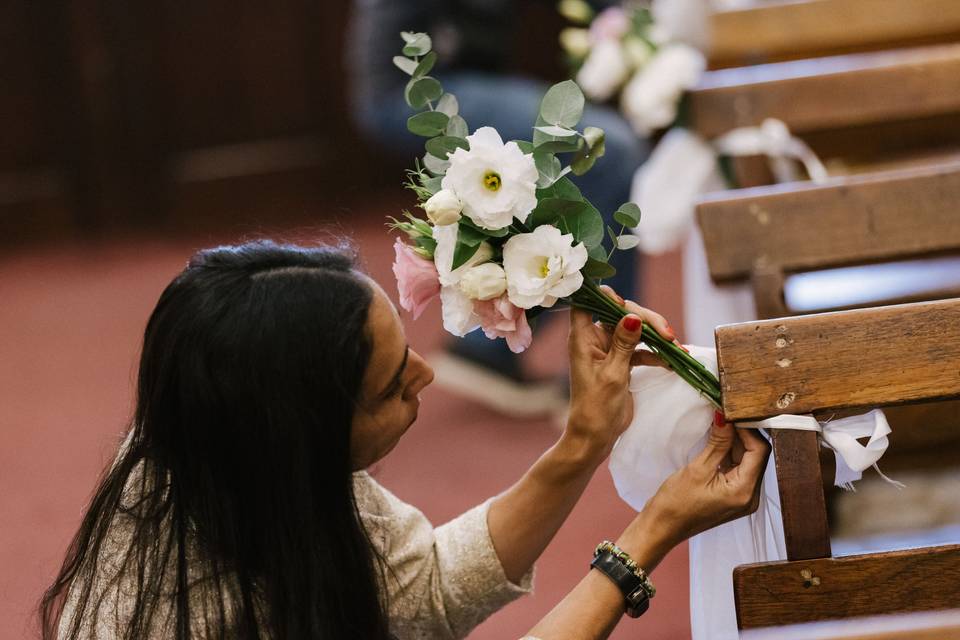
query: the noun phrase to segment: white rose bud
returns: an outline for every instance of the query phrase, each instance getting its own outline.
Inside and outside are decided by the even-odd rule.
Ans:
[[[464,294],[472,299],[484,301],[499,297],[506,291],[507,286],[506,275],[502,266],[491,262],[472,267],[464,273],[459,283],[459,287]]]
[[[424,203],[423,207],[429,219],[437,226],[443,226],[457,223],[461,217],[462,203],[455,193],[449,189],[442,189],[432,196]]]

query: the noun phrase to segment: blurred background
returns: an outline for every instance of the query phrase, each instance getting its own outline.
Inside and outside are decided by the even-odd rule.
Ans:
[[[155,2],[6,0],[0,8],[0,640],[37,637],[36,605],[58,568],[102,469],[112,460],[132,413],[135,376],[143,328],[160,293],[198,248],[265,237],[304,244],[347,238],[357,245],[365,270],[395,298],[392,239],[383,223],[417,203],[403,183],[422,142],[404,135],[403,74],[389,63],[401,48],[400,29],[430,29],[441,61],[436,74],[460,97],[471,128],[491,123],[503,132],[509,118],[529,128],[545,84],[571,77],[557,37],[571,24],[551,1],[317,0]],[[942,173],[960,177],[960,5],[951,0],[690,0],[712,8],[708,74],[687,95],[694,130],[708,138],[777,116],[820,155],[834,179],[890,168],[946,166]],[[558,436],[563,412],[512,415],[435,383],[425,393],[420,418],[395,451],[371,472],[386,486],[439,524],[511,485]],[[883,465],[909,486],[900,493],[869,472],[859,493],[839,495],[827,486],[832,532],[862,539],[854,544],[834,540],[835,554],[892,546],[884,533],[912,528],[939,531],[914,535],[909,544],[958,539],[959,402],[940,429],[915,430],[926,438],[895,441]],[[538,565],[535,594],[509,605],[470,634],[473,640],[518,638],[581,579],[596,542],[616,536],[632,516],[603,467]],[[862,305],[860,294],[889,287],[891,278],[845,280],[850,300],[824,301],[842,277],[828,271],[840,262],[783,266],[767,312],[753,296],[768,249],[726,242],[723,228],[704,233],[708,251],[763,255],[740,275],[747,313],[740,320]],[[716,317],[702,310],[679,247],[654,255],[637,254],[621,271],[634,277],[623,293],[664,314],[679,334],[709,343]],[[642,621],[623,620],[613,639],[683,640],[690,637],[688,561],[686,545],[677,548],[654,573],[659,595]],[[599,178],[589,199],[626,200],[630,179],[651,145],[609,107],[589,107],[584,122],[607,130],[607,153],[589,174]],[[565,373],[565,313],[540,331],[523,365],[528,379],[560,381]],[[410,344],[433,361],[449,350],[436,303],[415,323],[403,315]],[[729,188],[773,183],[767,157],[736,157]],[[765,226],[777,202],[749,200],[773,191],[730,192],[740,208]],[[811,307],[792,301],[790,280],[806,269],[830,279],[813,282]],[[947,284],[899,301],[955,296],[960,275],[956,256],[942,271]],[[958,237],[956,216],[941,209],[932,237]],[[900,204],[905,215],[916,212],[925,188],[907,186]],[[909,285],[941,281],[910,270]],[[454,73],[467,69],[492,75],[456,79]],[[698,266],[701,285],[709,280],[705,257]],[[843,263],[878,261],[873,253]],[[921,472],[947,469],[932,481]],[[859,81],[850,91],[839,75]]]
[[[401,182],[413,156],[390,153],[360,136],[351,118],[348,43],[351,8],[348,2],[306,0],[131,3],[113,0],[58,2],[9,1],[0,4],[0,317],[0,639],[35,637],[35,605],[57,570],[102,468],[111,460],[132,411],[132,392],[143,326],[162,289],[198,248],[262,237],[307,243],[344,236],[355,241],[368,271],[394,295],[391,243],[384,219],[416,204]],[[375,473],[384,484],[439,523],[509,486],[559,434],[550,418],[519,419],[505,416],[435,387],[427,391],[418,424]],[[632,514],[616,495],[606,469],[601,469],[577,510],[539,564],[536,595],[513,604],[470,635],[478,639],[519,637],[584,575],[593,545],[618,533]],[[503,56],[512,71],[552,81],[566,76],[556,37],[564,23],[552,3],[517,3],[510,20],[539,26],[511,39]],[[685,551],[680,549],[658,570],[658,606],[639,624],[624,624],[618,637],[630,637],[641,625],[647,638],[684,638],[688,633]],[[531,355],[542,372],[563,371],[564,322],[556,322]],[[441,346],[439,309],[433,306],[416,324],[405,318],[412,346],[428,354]],[[646,303],[679,320],[668,277],[650,289]],[[400,51],[400,38],[381,44],[389,57]],[[643,277],[658,280],[655,264]],[[669,295],[656,301],[657,287]]]

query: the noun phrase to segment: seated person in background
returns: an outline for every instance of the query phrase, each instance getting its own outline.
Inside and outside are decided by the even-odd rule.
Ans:
[[[572,385],[569,423],[559,438],[510,489],[435,529],[419,510],[400,501],[363,470],[387,455],[417,417],[421,391],[432,381],[432,369],[406,342],[397,312],[381,287],[354,267],[351,255],[336,247],[304,248],[262,242],[198,252],[162,294],[146,328],[139,372],[136,413],[130,432],[95,493],[57,579],[45,595],[42,608],[43,639],[116,638],[307,638],[371,640],[463,638],[484,618],[531,588],[532,569],[635,411],[628,387],[630,367],[651,356],[636,352],[642,319],[664,333],[665,319],[635,305],[612,333],[593,324],[588,313],[573,310],[569,345]],[[670,478],[616,541],[647,572],[675,545],[694,534],[757,509],[758,487],[768,455],[767,444],[750,430],[737,430],[719,421],[703,454]],[[624,594],[608,576],[592,571],[530,633],[542,639],[606,637],[626,610]]]
[[[396,154],[406,160],[424,155],[423,140],[407,131],[406,120],[412,113],[402,94],[407,77],[390,62],[397,51],[400,31],[424,31],[432,34],[439,61],[433,73],[441,79],[445,89],[459,98],[460,112],[472,130],[483,125],[496,128],[504,140],[531,138],[531,127],[548,84],[541,80],[506,72],[511,45],[523,27],[518,19],[520,2],[501,0],[480,1],[458,0],[355,0],[347,54],[351,84],[352,111],[358,126],[374,148]],[[510,414],[524,408],[526,413],[539,413],[565,401],[553,383],[545,385],[532,380],[516,354],[511,353],[502,341],[488,341],[479,331],[448,344],[445,356],[431,362],[438,367],[438,382]],[[613,212],[629,198],[632,175],[648,154],[648,148],[616,110],[607,106],[587,105],[582,121],[583,126],[601,127],[606,133],[605,154],[587,175],[572,178],[611,225]],[[628,298],[637,298],[635,251],[616,252],[611,263],[618,271],[607,283]],[[547,322],[551,314],[544,314],[539,322]]]

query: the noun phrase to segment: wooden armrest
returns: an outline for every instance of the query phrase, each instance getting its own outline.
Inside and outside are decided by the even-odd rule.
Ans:
[[[690,115],[694,128],[707,139],[713,138],[738,127],[760,124],[765,118],[779,118],[795,133],[854,126],[887,121],[909,119],[960,111],[960,43],[899,50],[837,56],[713,71],[705,73],[698,87],[690,92]]]
[[[718,193],[704,198],[697,206],[697,219],[703,235],[711,278],[717,281],[747,278],[757,265],[775,262],[787,272],[907,258],[937,252],[960,251],[960,162],[951,164],[835,179],[826,184],[798,183]]]
[[[743,323],[717,327],[716,338],[724,411],[728,419],[736,421],[760,419],[784,413],[801,413],[871,407],[960,397],[960,298],[941,301],[909,304]]]
[[[715,12],[710,19],[710,36],[709,57],[712,64],[725,66],[795,57],[810,57],[858,48],[879,47],[887,44],[950,37],[960,33],[960,3],[953,0],[808,0],[803,2],[773,3]]]

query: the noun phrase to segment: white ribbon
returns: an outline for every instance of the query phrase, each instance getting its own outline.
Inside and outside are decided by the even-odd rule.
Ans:
[[[672,371],[657,367],[637,367],[632,370],[630,389],[636,409],[631,424],[618,441],[610,457],[609,466],[618,494],[635,509],[640,511],[668,477],[696,457],[706,444],[714,411],[714,407]],[[772,458],[764,474],[761,504],[756,512],[694,536],[690,541],[691,628],[693,640],[736,640],[738,636],[731,576],[733,569],[738,565],[786,559],[786,554],[775,465]],[[838,469],[850,470],[838,473],[837,483],[849,483],[859,478],[860,472],[875,464],[885,450],[890,429],[882,412],[874,410],[863,415],[819,423],[811,416],[782,415],[745,426],[812,430],[822,434],[822,441],[838,454]],[[717,372],[716,352],[711,348],[689,346],[691,354],[713,372]],[[866,446],[860,445],[856,439],[870,436]]]
[[[829,177],[824,165],[805,142],[792,136],[784,122],[768,118],[760,126],[737,128],[709,142],[686,128],[675,128],[668,131],[643,165],[637,169],[632,182],[631,198],[645,214],[635,232],[640,239],[640,251],[654,255],[678,248],[693,227],[695,202],[702,193],[727,188],[717,165],[717,159],[720,154],[732,156],[766,155],[777,182],[787,182],[799,179],[794,162],[801,162],[812,181],[821,183]]]
[[[828,176],[826,168],[809,146],[802,140],[791,135],[787,125],[778,119],[768,118],[758,127],[744,127],[735,129],[714,139],[712,143],[717,152],[723,155],[738,156],[764,155],[769,158],[772,170],[778,182],[788,182],[797,180],[798,176],[791,159],[803,164],[811,180],[819,183],[825,181]]]
[[[820,422],[810,414],[800,415],[784,414],[759,421],[738,423],[739,427],[773,429],[791,429],[820,432],[822,438],[821,442],[823,446],[834,451],[836,458],[836,466],[835,485],[848,490],[854,490],[853,482],[860,480],[863,471],[872,466],[884,480],[900,488],[902,484],[891,479],[880,472],[877,463],[888,447],[888,436],[891,431],[883,410],[875,409],[867,413],[840,419]],[[866,445],[860,444],[857,438],[870,437]]]

